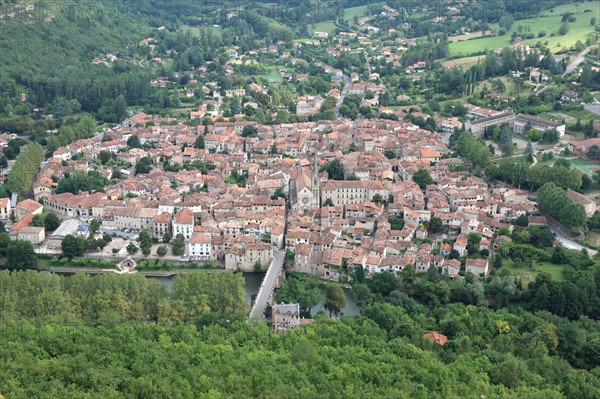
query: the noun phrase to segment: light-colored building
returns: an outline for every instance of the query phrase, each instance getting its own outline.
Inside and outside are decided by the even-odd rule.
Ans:
[[[322,184],[321,191],[321,200],[323,204],[330,199],[334,206],[353,204],[359,204],[367,202],[371,202],[376,195],[380,195],[382,200],[387,200],[391,192],[391,186],[385,185],[379,181],[328,181]]]
[[[41,214],[43,210],[43,205],[33,200],[29,199],[25,199],[17,204],[14,210],[15,220],[19,220],[28,214],[37,215]]]
[[[513,128],[516,133],[523,134],[527,134],[525,128],[529,125],[534,129],[542,132],[551,129],[556,129],[561,137],[565,134],[565,124],[546,119],[545,119],[530,115],[518,114],[514,120],[513,124]]]
[[[255,264],[260,263],[262,271],[266,270],[269,266],[273,257],[273,247],[269,244],[258,241],[249,243],[240,243],[229,248],[225,255],[225,266],[227,270],[238,270],[250,272],[254,271]]]
[[[301,325],[300,310],[299,304],[285,304],[274,304],[272,307],[272,324],[274,331],[285,332],[289,330],[297,328]]]
[[[189,239],[193,233],[194,221],[193,213],[189,208],[184,208],[178,212],[173,219],[172,224],[172,229],[174,238],[175,237],[180,234],[184,236],[185,239]]]
[[[153,217],[153,236],[159,239],[162,239],[166,233],[171,231],[171,221],[172,217],[171,213],[167,212],[162,213],[158,214]]]
[[[123,228],[135,230],[145,230],[151,234],[154,230],[154,217],[161,212],[156,208],[109,208],[111,207],[105,209],[103,225],[108,227]],[[110,215],[112,215],[112,221],[111,219]]]
[[[467,258],[465,264],[465,269],[467,273],[471,273],[478,276],[480,275],[487,276],[489,272],[489,261],[486,259],[479,259]]]
[[[480,119],[473,121],[467,121],[465,124],[465,128],[468,132],[469,130],[476,136],[482,136],[484,132],[486,127],[507,123],[511,124],[516,117],[513,112],[505,112],[500,114]]]
[[[27,226],[20,230],[17,235],[17,239],[20,240],[28,241],[35,245],[38,245],[44,241],[45,237],[45,229],[42,227]]]
[[[194,260],[207,260],[211,259],[212,253],[212,240],[211,236],[205,233],[199,232],[193,232],[186,244],[186,249],[185,254],[187,258]]]
[[[11,206],[10,199],[8,198],[0,198],[0,220],[5,221],[9,219],[11,212]]]
[[[76,219],[68,219],[63,221],[60,226],[56,229],[50,238],[53,240],[61,241],[68,235],[87,237],[89,230],[86,235],[85,229],[80,229],[80,221]]]
[[[584,208],[587,216],[590,217],[596,212],[597,208],[596,202],[589,198],[575,191],[568,188],[567,193],[570,198],[574,203],[582,205]]]

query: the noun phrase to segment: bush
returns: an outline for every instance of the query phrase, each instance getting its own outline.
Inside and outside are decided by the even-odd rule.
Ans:
[[[164,246],[159,246],[156,251],[156,254],[159,256],[165,256],[167,252],[167,248]]]

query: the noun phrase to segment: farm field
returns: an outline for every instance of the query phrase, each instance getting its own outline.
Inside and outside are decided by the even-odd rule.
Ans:
[[[451,67],[458,66],[468,68],[473,65],[477,63],[478,59],[479,60],[483,61],[484,57],[482,56],[469,56],[471,57],[466,57],[454,59],[442,62],[445,67]]]
[[[581,4],[579,13],[575,14],[576,22],[568,23],[569,31],[565,36],[559,36],[557,32],[562,23],[560,14],[573,9],[572,5],[566,5],[554,8],[552,13],[548,12],[546,16],[519,21],[515,21],[510,31],[503,36],[499,36],[468,40],[459,42],[453,42],[449,44],[449,48],[450,56],[463,55],[468,55],[487,50],[491,50],[501,47],[509,46],[511,38],[512,32],[518,32],[519,26],[535,34],[536,38],[523,40],[524,44],[535,45],[538,41],[547,42],[551,51],[555,53],[563,49],[567,49],[575,45],[578,40],[585,42],[588,37],[594,30],[590,23],[591,18],[595,16],[597,17],[600,12],[600,3],[594,2]],[[537,34],[542,30],[546,31],[547,35],[538,39]],[[499,28],[497,24],[492,24],[491,27],[494,31]],[[551,33],[556,33],[556,36],[550,37]],[[591,10],[591,12],[582,12],[585,10]]]

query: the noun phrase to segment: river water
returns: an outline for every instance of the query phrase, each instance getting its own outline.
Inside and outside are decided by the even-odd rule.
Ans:
[[[265,273],[249,273],[244,273],[245,283],[244,287],[248,301],[251,302],[252,296],[257,294],[265,274]],[[344,289],[346,306],[341,311],[341,315],[351,316],[355,316],[359,314],[360,310],[350,295],[350,289]],[[173,286],[173,277],[149,277],[157,280],[163,284],[170,293]],[[324,303],[321,303],[310,310],[313,317],[318,313],[322,311],[328,314],[324,307]]]

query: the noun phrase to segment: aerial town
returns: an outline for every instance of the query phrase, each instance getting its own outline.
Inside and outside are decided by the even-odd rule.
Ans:
[[[478,1],[442,0],[420,4],[401,1],[301,2],[288,10],[278,3],[252,5],[255,9],[186,3],[171,16],[162,1],[137,15],[141,21],[118,28],[123,37],[114,36],[115,22],[100,17],[93,37],[81,32],[90,22],[78,21],[77,66],[68,66],[36,81],[37,65],[32,59],[30,76],[25,77],[16,62],[6,62],[0,106],[0,268],[12,271],[31,269],[62,277],[83,273],[89,276],[174,278],[163,301],[138,311],[133,300],[115,311],[124,319],[164,325],[193,323],[201,331],[207,324],[231,329],[236,316],[269,323],[275,337],[293,334],[333,322],[346,316],[367,317],[393,337],[404,337],[420,349],[434,352],[444,345],[454,350],[464,332],[435,311],[457,305],[474,315],[473,307],[508,313],[511,305],[575,323],[581,316],[594,323],[599,316],[600,184],[600,88],[599,3],[546,2],[536,11],[511,8],[513,1],[502,1],[502,16],[496,17]],[[599,361],[583,352],[599,339],[591,326],[576,356],[549,338],[560,323],[552,319],[521,340],[534,347],[544,341],[544,356],[561,356],[574,367],[591,370]],[[25,4],[0,10],[0,29],[35,15],[38,5]],[[507,338],[524,326],[505,316],[488,329]],[[106,310],[76,315],[99,325],[119,325],[115,315]],[[236,304],[212,296],[213,278],[240,294]],[[414,324],[410,333],[381,321],[408,319]],[[43,8],[42,25],[51,26],[62,18]],[[6,50],[21,40],[16,36],[2,44]],[[514,390],[504,372],[498,383]],[[257,276],[256,287],[248,288],[248,274]],[[304,349],[294,349],[292,355],[302,359]],[[69,284],[56,283],[59,291],[68,291]],[[570,334],[559,329],[557,343]],[[179,15],[187,7],[198,15]],[[380,397],[405,397],[390,391]],[[113,298],[129,298],[127,289]]]
[[[510,241],[515,219],[525,216],[530,224],[553,225],[527,189],[495,180],[484,167],[502,156],[529,151],[534,164],[545,158],[569,153],[593,164],[599,160],[598,124],[590,120],[591,131],[584,140],[573,140],[572,128],[558,112],[553,119],[514,112],[515,94],[487,87],[464,102],[449,102],[441,109],[435,93],[424,96],[426,106],[410,97],[421,88],[432,89],[421,82],[445,71],[434,70],[431,61],[419,60],[406,67],[402,55],[417,43],[397,36],[394,28],[382,33],[370,23],[382,16],[359,20],[358,25],[369,33],[362,34],[354,30],[332,33],[315,31],[310,41],[274,44],[268,47],[243,52],[237,45],[223,50],[225,77],[212,82],[214,62],[150,79],[150,85],[164,87],[182,99],[202,99],[198,107],[179,117],[164,117],[133,111],[119,124],[106,124],[97,134],[58,146],[60,139],[48,144],[56,147],[35,173],[31,198],[1,199],[0,212],[11,238],[30,241],[38,254],[62,256],[64,239],[69,235],[89,239],[85,251],[101,259],[121,259],[133,255],[246,271],[267,271],[275,249],[286,249],[288,269],[346,283],[359,267],[369,276],[386,271],[398,273],[410,265],[419,273],[432,269],[456,279],[467,273],[488,276],[494,250]],[[508,74],[533,93],[525,100],[541,102],[541,92],[549,88],[561,97],[552,107],[569,106],[590,95],[581,82],[584,73],[599,73],[595,62],[569,64],[571,82],[559,83],[540,64],[559,71],[568,59],[514,40],[514,46],[495,49],[480,62],[493,58],[504,69],[504,52],[511,51],[520,57]],[[492,158],[482,163],[451,146],[452,136],[465,131],[489,144]],[[586,217],[593,217],[598,200],[575,192],[582,183],[569,189],[569,199],[585,208]],[[272,81],[244,77],[248,69],[259,64],[272,66],[280,76]],[[267,104],[277,102],[290,105],[265,117],[272,122],[262,123],[252,117]],[[51,212],[63,222],[50,232],[34,217]],[[137,43],[137,48],[151,47],[153,55],[162,46],[159,38],[149,37]],[[147,232],[154,242],[141,254],[139,232]],[[344,66],[340,68],[319,60],[307,64],[313,53],[322,51],[323,58]],[[76,181],[90,177],[99,183],[82,190]],[[116,54],[93,59],[93,64],[117,61]],[[515,143],[504,149],[504,128]],[[588,112],[600,112],[599,102],[592,100]],[[460,91],[472,92],[471,83],[461,83]],[[175,250],[166,245],[181,235]],[[150,61],[160,63],[166,59],[161,54]],[[387,6],[380,15],[397,13]],[[579,173],[593,175],[593,166]],[[166,49],[165,56],[176,54],[175,49]],[[396,36],[394,47],[385,44]]]

